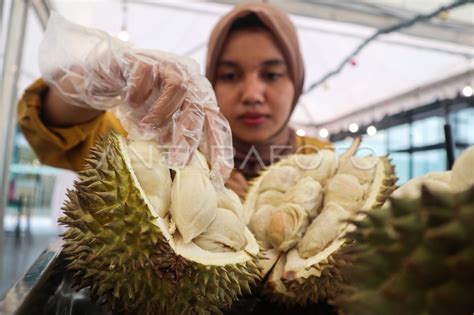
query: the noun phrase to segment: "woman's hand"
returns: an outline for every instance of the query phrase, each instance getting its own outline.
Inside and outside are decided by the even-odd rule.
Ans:
[[[248,183],[246,179],[243,175],[243,174],[239,172],[234,170],[231,174],[229,179],[228,180],[225,184],[226,187],[234,191],[241,199],[242,200],[244,199],[247,193],[248,189]]]
[[[155,139],[159,145],[167,147],[169,165],[180,167],[187,164],[198,146],[211,163],[213,170],[219,172],[226,180],[233,166],[232,146],[230,127],[225,119],[219,111],[213,88],[206,78],[200,75],[199,65],[191,59],[159,51],[139,49],[98,30],[88,29],[71,23],[56,15],[52,15],[40,49],[40,62],[42,75],[52,88],[53,93],[61,96],[62,100],[70,106],[82,107],[92,116],[98,112],[118,107],[118,115],[124,127],[132,138]],[[47,103],[54,101],[48,96]]]

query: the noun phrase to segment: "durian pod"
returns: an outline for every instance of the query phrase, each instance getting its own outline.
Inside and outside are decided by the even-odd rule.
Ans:
[[[308,176],[306,176],[299,180],[296,185],[288,189],[283,196],[283,200],[280,201],[281,203],[286,202],[297,204],[302,206],[307,213],[310,219],[314,218],[318,215],[322,208],[324,195],[323,188],[320,183]],[[258,203],[262,196],[260,196],[257,202]]]
[[[379,215],[375,220],[370,214],[363,221],[358,223],[356,230],[346,236],[353,243],[345,248],[339,253],[346,261],[346,266],[339,266],[347,282],[343,290],[333,301],[343,314],[406,314],[410,315],[421,314],[437,315],[442,314],[470,314],[474,309],[474,301],[472,294],[474,287],[474,233],[471,225],[474,221],[474,186],[462,192],[441,192],[426,186],[421,189],[421,196],[415,199],[408,197],[399,197],[392,199],[388,206],[373,212]],[[373,235],[385,235],[385,242],[379,242]],[[467,173],[473,169],[465,169]],[[474,164],[467,167],[474,168]]]
[[[354,229],[342,221],[343,230],[325,245],[323,249],[310,257],[304,258],[299,255],[295,246],[286,252],[282,252],[272,248],[265,251],[265,256],[269,258],[262,267],[262,273],[267,278],[264,291],[266,297],[272,301],[282,304],[291,305],[297,304],[304,305],[311,303],[326,302],[338,294],[344,283],[343,278],[338,267],[344,260],[338,256],[339,250],[347,244],[343,236]],[[363,192],[363,201],[359,205],[357,210],[371,210],[383,204],[395,188],[396,178],[393,167],[388,159],[384,157],[377,157],[372,179],[364,184],[366,188]],[[259,177],[251,181],[249,190],[244,203],[246,218],[252,222],[254,213],[259,214],[259,210],[256,205],[260,195],[260,185],[267,174],[269,174],[280,167],[287,166],[299,167],[295,161],[305,161],[301,165],[305,168],[318,159],[310,155],[306,158],[300,158],[301,154],[297,160],[295,155],[284,159],[263,171]],[[313,175],[320,180],[321,187],[327,185],[337,172],[338,159],[334,152],[327,150],[321,150],[328,158],[317,165],[327,165],[314,170]],[[354,211],[351,215],[351,221],[358,222],[365,216],[366,212]],[[341,158],[349,158],[356,152],[359,141],[355,141],[354,145]],[[300,168],[300,179],[309,176],[307,172],[312,170],[304,170]],[[355,178],[355,183],[361,188],[360,182]],[[340,174],[350,176],[354,175]],[[266,272],[270,272],[269,276]]]
[[[305,229],[309,224],[307,212],[300,205],[292,203],[284,203],[277,208],[275,212],[272,213],[267,231],[267,237],[273,248],[279,251],[286,251],[294,246],[301,238]]]
[[[242,294],[247,293],[260,277],[260,270],[256,263],[260,256],[257,241],[246,227],[244,233],[247,244],[243,250],[234,252],[215,253],[202,249],[193,243],[185,244],[179,234],[170,235],[168,221],[156,216],[141,187],[131,165],[127,141],[122,136],[112,133],[99,140],[92,151],[84,170],[79,173],[79,179],[72,190],[68,192],[68,200],[63,207],[65,216],[59,222],[68,228],[63,236],[65,242],[63,252],[68,262],[67,268],[74,272],[74,283],[77,288],[90,287],[91,297],[101,301],[105,300],[114,313],[139,314],[201,314],[218,313],[227,308]],[[160,189],[161,183],[155,183],[155,188]],[[189,191],[189,198],[193,198],[193,191]]]
[[[238,195],[233,191],[227,188],[222,185],[217,191],[217,204],[218,208],[222,208],[227,209],[231,211],[235,214],[242,224],[245,224],[244,212],[242,203]]]
[[[277,208],[271,205],[264,205],[260,207],[252,217],[248,225],[250,230],[254,235],[262,248],[265,249],[269,249],[271,246],[267,236],[268,226],[273,214],[277,211]]]
[[[337,174],[329,180],[325,188],[324,200],[324,204],[325,208],[328,204],[334,203],[339,205],[345,209],[346,211],[353,212],[357,210],[360,210],[364,202],[364,189],[355,176],[346,174]]]
[[[201,234],[192,241],[203,249],[214,252],[236,252],[244,249],[246,244],[245,231],[245,227],[233,211],[222,208],[218,208],[216,218],[212,222],[205,232]]]
[[[349,218],[349,213],[341,206],[335,203],[328,203],[318,217],[314,219],[306,231],[303,237],[299,242],[297,247],[299,255],[304,258],[308,258],[313,256],[320,252],[329,243],[339,236],[344,229],[346,224],[341,224],[345,220]]]
[[[173,220],[185,243],[189,243],[193,239],[205,231],[215,218],[217,209],[217,195],[209,177],[209,171],[205,159],[200,153],[196,152],[188,167],[179,170],[175,170],[175,174],[171,191],[171,205],[170,212]]]

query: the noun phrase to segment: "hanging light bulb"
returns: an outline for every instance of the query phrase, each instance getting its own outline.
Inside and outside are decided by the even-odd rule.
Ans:
[[[377,130],[375,126],[371,125],[367,128],[367,134],[370,136],[374,136],[377,132]]]
[[[466,85],[463,89],[462,92],[463,96],[467,97],[471,97],[473,94],[473,89],[470,85]]]
[[[120,31],[117,35],[117,36],[120,40],[125,41],[125,42],[129,40],[129,35],[127,31],[125,30]]]
[[[305,130],[301,129],[298,129],[296,132],[297,135],[302,137],[306,135],[306,134]]]
[[[127,42],[129,39],[129,34],[127,31],[127,5],[126,0],[122,0],[122,21],[121,30],[117,35],[118,38],[123,41]]]
[[[349,126],[349,131],[353,133],[355,133],[359,130],[359,126],[355,123],[351,123]]]
[[[321,128],[323,129],[320,129],[319,133],[320,137],[325,138],[327,138],[329,135],[329,131],[325,128]]]

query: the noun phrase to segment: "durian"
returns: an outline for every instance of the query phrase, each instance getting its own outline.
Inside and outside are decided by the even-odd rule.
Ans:
[[[217,207],[219,200],[222,207],[233,203],[224,201],[228,197],[219,197],[220,192],[209,180],[209,173],[205,159],[197,152],[189,167],[179,170],[166,170],[161,166],[157,166],[153,157],[152,170],[148,173],[143,171],[143,167],[137,167],[137,159],[131,158],[132,150],[143,146],[143,143],[128,142],[121,136],[111,133],[99,141],[93,149],[84,170],[80,172],[74,189],[68,192],[69,199],[63,208],[65,216],[59,221],[68,228],[64,234],[64,254],[69,263],[66,268],[75,272],[74,281],[78,288],[89,287],[92,297],[107,302],[114,312],[132,314],[201,314],[218,313],[227,308],[242,294],[247,293],[259,280],[260,269],[257,265],[259,255],[259,247],[253,235],[237,217],[238,206],[232,209],[222,209]],[[149,197],[150,193],[164,200],[155,204],[167,205],[169,200],[169,209],[155,209]],[[145,176],[154,176],[152,180]]]
[[[260,262],[262,275],[266,280],[263,292],[270,300],[288,305],[326,302],[337,295],[344,283],[338,268],[337,253],[345,246],[344,234],[350,230],[346,219],[359,220],[364,216],[358,210],[370,210],[383,204],[395,188],[396,179],[393,167],[388,159],[384,157],[358,158],[354,160],[364,167],[360,170],[354,170],[349,167],[354,163],[347,163],[355,153],[360,141],[356,140],[351,148],[339,157],[331,150],[322,150],[316,154],[290,156],[271,166],[251,182],[249,191],[245,199],[244,206],[245,217],[260,244],[264,244],[266,260]],[[280,205],[258,207],[260,197],[267,191],[278,191],[283,194]],[[280,169],[289,167],[296,169],[289,181],[275,180],[275,174]],[[277,210],[287,203],[293,204],[291,213]],[[262,189],[262,185],[269,187],[270,179],[272,184],[269,189]],[[303,212],[309,215],[304,220]],[[345,165],[341,170],[340,165]]]
[[[460,192],[435,191],[423,185],[419,198],[405,197],[391,199],[389,206],[369,213],[363,221],[353,223],[357,229],[346,236],[353,244],[344,248],[340,253],[340,260],[345,262],[340,268],[347,283],[344,291],[333,300],[343,314],[354,315],[404,314],[411,315],[471,314],[474,309],[474,231],[474,189],[472,185],[467,190]],[[465,171],[472,171],[472,166]]]

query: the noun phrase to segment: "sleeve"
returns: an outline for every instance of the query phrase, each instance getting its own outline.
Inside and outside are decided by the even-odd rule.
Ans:
[[[44,94],[48,91],[48,87],[44,80],[39,79],[26,89],[18,104],[18,123],[23,133],[40,161],[44,164],[56,167],[78,171],[82,169],[85,163],[84,159],[89,153],[89,151],[99,137],[109,131],[113,130],[121,134],[126,135],[125,131],[116,117],[110,112],[106,112],[88,122],[70,127],[63,128],[46,126],[41,120],[40,115]]]

